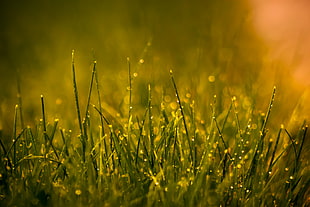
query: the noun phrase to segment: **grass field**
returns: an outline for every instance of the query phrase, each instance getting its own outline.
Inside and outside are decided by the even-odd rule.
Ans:
[[[307,123],[304,119],[303,102],[296,104],[304,89],[292,79],[289,68],[277,60],[270,60],[266,47],[256,35],[251,25],[247,7],[241,3],[200,1],[160,4],[149,2],[141,9],[139,0],[124,4],[95,3],[94,5],[78,3],[58,7],[53,4],[48,5],[47,16],[40,12],[40,5],[34,4],[33,16],[28,17],[23,9],[19,10],[21,19],[12,21],[16,24],[4,24],[4,34],[23,33],[19,39],[10,39],[7,54],[0,59],[1,76],[0,145],[0,206],[218,206],[310,206],[309,132]],[[39,18],[38,27],[33,27],[30,33],[17,23],[31,21]],[[55,22],[47,17],[57,11],[58,15]],[[14,72],[6,70],[12,65],[20,70]],[[47,38],[40,37],[41,30],[49,34]],[[30,12],[31,5],[24,9]],[[70,54],[71,48],[78,48]],[[25,42],[21,48],[19,42]]]
[[[219,109],[218,97],[214,95],[213,99],[206,105],[208,113],[201,114],[189,92],[179,90],[172,70],[167,75],[171,80],[170,92],[162,92],[160,97],[153,98],[156,88],[149,84],[147,88],[147,97],[142,112],[133,105],[133,99],[140,94],[133,93],[135,73],[131,72],[130,62],[128,59],[128,83],[126,101],[123,112],[114,114],[101,105],[105,95],[101,93],[96,61],[94,62],[86,104],[81,106],[76,77],[75,65],[72,61],[73,92],[76,108],[68,109],[78,117],[71,123],[78,133],[59,126],[63,121],[58,119],[47,119],[45,97],[41,95],[41,119],[32,127],[23,127],[23,112],[20,104],[16,105],[14,118],[13,139],[10,143],[1,143],[1,203],[11,206],[34,206],[62,206],[67,205],[90,206],[304,206],[309,205],[310,170],[303,149],[308,127],[304,123],[296,133],[292,134],[283,126],[279,126],[278,131],[269,130],[269,119],[272,115],[272,107],[276,99],[276,88],[270,91],[269,106],[259,113],[248,103],[250,98],[233,96],[229,101],[228,107]],[[213,77],[209,77],[209,82],[213,82]],[[286,144],[283,140],[290,140]]]

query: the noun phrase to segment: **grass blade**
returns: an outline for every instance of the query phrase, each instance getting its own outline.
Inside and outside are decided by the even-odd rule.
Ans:
[[[82,137],[83,133],[82,121],[81,117],[79,101],[78,91],[76,79],[75,65],[74,58],[74,52],[76,51],[72,50],[72,68],[73,82],[74,94],[76,107],[77,113],[78,122],[80,131],[80,134]]]
[[[178,90],[173,76],[173,72],[174,71],[170,70],[170,74],[171,80],[175,91],[176,99],[177,97],[177,102],[179,106],[179,108],[181,112],[183,123],[185,131],[188,144],[190,153],[190,161],[193,168],[193,159],[194,161],[193,154],[193,148],[190,139],[188,129],[186,122],[186,119],[182,104],[180,98]]]

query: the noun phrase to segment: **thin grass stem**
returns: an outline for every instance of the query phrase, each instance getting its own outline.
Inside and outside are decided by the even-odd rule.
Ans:
[[[12,170],[15,170],[16,158],[16,144],[17,140],[16,136],[17,130],[17,115],[18,107],[20,106],[16,105],[15,106],[14,120],[13,125],[13,136],[12,140],[13,144],[12,147],[13,145],[13,167],[14,169]]]
[[[268,121],[268,120],[270,116],[271,110],[273,106],[275,98],[276,92],[276,86],[274,86],[272,94],[268,108],[267,112],[265,116],[265,118],[263,124],[261,128],[261,138],[263,138],[266,134],[267,131],[266,128]]]
[[[193,159],[194,161],[193,155],[193,151],[192,146],[189,135],[188,128],[186,123],[186,119],[182,104],[180,98],[176,84],[174,79],[173,72],[174,71],[170,70],[170,75],[171,79],[175,92],[180,111],[181,111],[182,118],[185,131],[188,144],[189,145],[190,157],[189,157],[191,162],[192,168],[193,166]]]
[[[77,113],[78,122],[80,131],[80,134],[82,137],[83,133],[82,121],[81,117],[79,101],[78,91],[76,79],[75,65],[74,58],[74,54],[75,56],[74,52],[76,51],[72,50],[72,68],[73,82],[74,94],[76,107]]]
[[[283,127],[282,125],[278,133],[276,141],[271,157],[269,164],[268,170],[266,176],[267,176],[266,179],[266,181],[269,177],[269,171],[270,173],[272,169],[272,165],[274,160],[278,145],[281,135],[282,129],[283,131]]]
[[[85,118],[86,120],[89,114],[89,108],[91,97],[93,85],[94,80],[96,71],[96,61],[94,61],[93,66],[91,78],[89,89],[87,101],[86,107]]]
[[[128,108],[128,121],[132,115],[132,83],[131,68],[130,58],[128,56],[127,58],[128,74],[128,85],[129,83],[128,89],[129,93]]]

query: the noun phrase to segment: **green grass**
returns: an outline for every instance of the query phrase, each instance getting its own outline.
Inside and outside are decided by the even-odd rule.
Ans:
[[[133,104],[133,97],[143,95],[134,92],[132,69],[128,58],[128,91],[127,112],[116,115],[101,105],[104,95],[101,90],[96,61],[94,61],[86,103],[80,101],[73,53],[72,60],[73,93],[67,96],[74,96],[76,107],[67,109],[76,114],[74,120],[48,120],[45,97],[41,95],[41,119],[32,127],[24,127],[22,100],[20,95],[15,109],[12,139],[8,144],[0,139],[1,148],[0,153],[1,164],[0,173],[0,198],[1,206],[63,206],[67,205],[86,206],[305,206],[309,205],[310,168],[303,149],[308,127],[305,123],[293,134],[280,124],[278,130],[269,129],[269,123],[276,97],[276,87],[271,91],[269,104],[264,113],[258,111],[252,104],[245,108],[240,105],[249,98],[243,95],[231,97],[226,108],[221,106],[218,100],[226,97],[214,96],[212,100],[203,106],[208,109],[200,109],[187,91],[175,82],[179,78],[170,70],[170,90],[163,90],[162,94],[154,93],[153,84],[148,84],[147,91],[146,104],[141,106],[143,112]],[[60,125],[68,121],[75,130],[66,129]],[[176,98],[167,99],[167,96]],[[200,113],[205,110],[209,113]]]

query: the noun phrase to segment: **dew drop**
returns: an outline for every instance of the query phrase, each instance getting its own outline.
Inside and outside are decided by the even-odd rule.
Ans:
[[[79,196],[80,195],[82,194],[82,191],[79,189],[78,188],[75,192],[75,194]]]
[[[212,75],[208,77],[208,81],[211,83],[215,82],[215,76]]]

